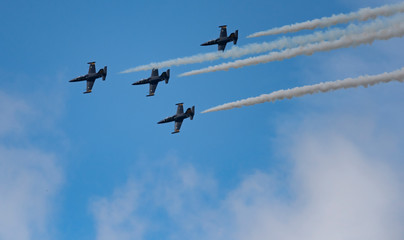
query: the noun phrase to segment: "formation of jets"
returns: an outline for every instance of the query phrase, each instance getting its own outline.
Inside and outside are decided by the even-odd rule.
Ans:
[[[92,89],[96,79],[101,78],[105,81],[107,74],[107,66],[97,72],[96,71],[95,62],[88,62],[89,66],[88,74],[74,78],[68,82],[73,82],[86,81],[87,85],[86,90],[84,94],[92,92]],[[195,106],[188,108],[184,113],[183,103],[177,103],[177,113],[158,122],[158,124],[166,123],[171,122],[175,122],[174,130],[172,134],[179,133],[182,123],[184,119],[188,118],[192,121],[195,114]],[[170,76],[170,69],[168,69],[160,75],[158,69],[154,68],[151,73],[150,77],[133,83],[132,85],[136,85],[149,84],[149,93],[146,97],[154,96],[157,86],[159,82],[164,81],[168,84]],[[218,51],[224,51],[227,43],[233,41],[234,44],[237,44],[238,36],[238,29],[234,32],[227,36],[227,25],[218,26],[221,28],[220,37],[214,40],[209,41],[202,44],[200,46],[214,45],[218,44]]]

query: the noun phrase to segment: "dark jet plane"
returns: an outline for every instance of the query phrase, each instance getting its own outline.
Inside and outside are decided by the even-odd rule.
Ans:
[[[170,117],[168,117],[158,122],[158,124],[160,124],[175,121],[175,127],[174,132],[171,133],[173,134],[178,133],[180,130],[183,120],[189,117],[192,121],[195,113],[195,106],[192,106],[192,108],[188,108],[184,114],[183,107],[183,103],[177,103],[179,104],[175,104],[178,106],[176,115],[174,115]]]
[[[220,37],[214,40],[209,41],[202,44],[200,45],[202,46],[213,45],[217,44],[218,46],[218,51],[224,51],[227,43],[233,41],[234,44],[237,44],[238,36],[238,30],[237,30],[233,33],[231,33],[228,37],[227,34],[227,25],[222,25],[224,26],[218,26],[221,28]]]
[[[87,87],[86,92],[82,92],[85,93],[90,93],[92,92],[92,88],[96,79],[102,77],[102,80],[105,80],[107,73],[107,66],[106,66],[102,69],[99,70],[97,74],[97,71],[96,73],[95,62],[88,62],[89,66],[90,64],[88,74],[78,77],[69,81],[70,82],[76,82],[83,81],[87,81]]]
[[[151,75],[149,78],[138,81],[132,84],[133,85],[150,84],[149,87],[149,95],[147,95],[147,97],[152,96],[154,96],[155,91],[159,82],[164,80],[167,85],[169,80],[170,74],[170,69],[169,69],[165,72],[163,72],[159,77],[158,69],[152,69]]]

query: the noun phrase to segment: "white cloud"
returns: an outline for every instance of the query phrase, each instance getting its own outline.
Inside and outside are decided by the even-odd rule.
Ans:
[[[345,132],[344,127],[332,125],[336,123],[331,119],[325,119],[333,126],[333,130],[329,131],[320,127],[317,131],[312,131],[319,122],[311,123],[310,131],[300,133],[298,137],[290,139],[288,154],[294,166],[291,172],[290,184],[292,192],[291,198],[281,198],[272,185],[277,183],[271,179],[271,175],[260,173],[255,174],[244,180],[240,187],[232,192],[224,204],[232,217],[228,219],[235,219],[228,231],[232,238],[239,239],[329,239],[403,239],[404,231],[401,226],[404,219],[404,205],[401,200],[404,196],[404,186],[400,177],[402,166],[395,165],[393,159],[389,159],[390,153],[384,154],[387,158],[376,157],[371,154],[374,148],[381,146],[378,142],[390,140],[377,138],[381,136],[373,135],[373,140],[363,139],[371,145],[363,146],[360,142],[352,141],[352,136],[361,132]],[[380,147],[379,153],[386,151]]]
[[[104,204],[97,209],[106,209],[107,212],[130,213],[130,218],[120,217],[119,225],[142,222],[147,224],[143,237],[138,239],[148,239],[147,230],[162,231],[158,226],[170,225],[170,230],[164,230],[168,239],[237,239],[241,240],[282,239],[320,240],[325,239],[381,239],[398,240],[404,238],[404,230],[401,225],[404,220],[404,187],[402,173],[403,165],[400,161],[403,155],[401,148],[402,140],[396,136],[397,133],[379,127],[371,118],[348,115],[335,116],[328,114],[318,114],[314,117],[309,115],[304,121],[291,123],[293,128],[286,127],[278,136],[278,143],[290,165],[286,173],[276,173],[281,169],[261,170],[245,177],[236,188],[226,193],[222,199],[215,194],[215,184],[205,184],[214,180],[197,171],[191,165],[177,163],[167,168],[163,173],[155,168],[148,169],[149,173],[160,172],[153,180],[132,180],[148,190],[138,192],[138,196],[132,198],[122,197],[135,205],[124,211],[120,209],[113,211],[119,203],[117,194],[103,200]],[[133,209],[145,209],[165,209],[167,215],[138,214]],[[112,236],[107,234],[97,239],[113,239],[120,235],[118,227]],[[133,190],[125,187],[118,191],[121,196],[130,195]],[[110,229],[116,223],[106,222]],[[95,214],[99,224],[99,215]]]
[[[205,201],[211,194],[215,194],[215,184],[209,176],[199,173],[192,165],[186,164],[181,164],[178,158],[174,154],[170,154],[160,161],[150,161],[146,159],[142,162],[134,169],[140,169],[136,177],[132,176],[124,187],[117,187],[112,196],[99,198],[89,205],[94,216],[98,240],[117,239],[147,239],[147,234],[162,234],[169,239],[179,239],[184,235],[184,231],[192,236],[197,233],[200,233],[202,227],[198,225],[200,216],[207,207]],[[170,222],[166,222],[168,218]]]
[[[52,211],[51,213],[55,193],[58,192],[61,181],[61,175],[59,167],[55,163],[55,156],[36,149],[28,149],[8,148],[0,147],[0,213],[0,239],[16,239],[20,240],[31,239],[47,239],[49,231],[48,226]]]
[[[111,199],[101,198],[92,202],[91,209],[94,215],[96,222],[97,239],[101,240],[118,239],[122,240],[137,239],[141,239],[144,231],[144,223],[141,222],[136,215],[138,206],[139,190],[133,181],[129,180],[125,186],[115,191]]]
[[[33,113],[31,108],[27,104],[27,103],[20,99],[16,99],[1,92],[0,93],[0,112],[2,113],[0,116],[0,136],[9,133],[17,133],[23,131],[24,124],[22,124],[22,121],[26,115],[30,115]]]
[[[47,239],[51,238],[52,226],[49,222],[53,216],[54,204],[54,198],[60,187],[62,180],[62,173],[60,168],[57,163],[57,157],[51,154],[34,147],[25,147],[17,146],[9,141],[11,135],[15,141],[16,139],[25,143],[29,141],[24,134],[28,128],[27,124],[31,123],[35,109],[23,99],[18,99],[0,91],[0,109],[2,112],[0,119],[0,136],[4,142],[0,147],[0,239],[9,240]]]

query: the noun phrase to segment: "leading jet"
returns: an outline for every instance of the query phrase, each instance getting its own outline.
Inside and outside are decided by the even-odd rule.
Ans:
[[[88,62],[89,66],[90,64],[88,74],[78,77],[69,81],[70,82],[76,82],[83,81],[87,81],[87,85],[86,92],[83,92],[84,94],[93,92],[92,91],[92,90],[95,80],[102,77],[102,81],[106,79],[107,71],[107,66],[106,66],[102,69],[100,69],[97,73],[96,71],[95,62]]]
[[[192,106],[192,108],[188,108],[184,114],[183,105],[183,103],[177,103],[177,113],[174,115],[170,117],[168,117],[158,122],[158,124],[166,123],[175,121],[175,127],[174,132],[171,133],[173,134],[178,133],[180,130],[183,120],[189,117],[192,121],[195,113],[195,106]]]
[[[149,95],[146,95],[147,97],[152,96],[154,96],[155,91],[159,82],[164,80],[167,85],[170,77],[170,69],[169,69],[165,72],[163,72],[159,77],[158,69],[153,68],[151,74],[151,75],[149,78],[138,81],[132,84],[133,85],[150,84],[149,87]]]
[[[219,26],[220,29],[221,27],[220,37],[214,40],[209,41],[202,44],[200,45],[203,46],[218,44],[218,51],[224,51],[227,43],[233,41],[234,44],[237,44],[238,36],[238,30],[237,30],[233,33],[231,33],[228,37],[227,34],[227,25]]]

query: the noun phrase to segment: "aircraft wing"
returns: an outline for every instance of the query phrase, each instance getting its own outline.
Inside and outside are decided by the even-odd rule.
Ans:
[[[96,71],[95,66],[95,62],[91,62],[88,64],[90,64],[88,73],[90,74],[91,73],[95,73]]]
[[[91,93],[92,91],[92,90],[95,80],[87,80],[87,87],[86,92],[83,93]]]
[[[151,76],[159,76],[159,74],[158,69],[153,68],[152,71]]]
[[[225,24],[224,26],[220,26],[221,30],[220,34],[220,38],[224,38],[227,37],[227,28]]]
[[[150,83],[149,88],[149,95],[146,96],[154,96],[154,94],[158,84],[158,82],[156,83]]]
[[[183,120],[179,121],[176,121],[175,124],[175,128],[173,133],[172,131],[172,134],[177,133],[179,132],[182,124]]]
[[[226,46],[226,43],[222,43],[224,44],[218,44],[218,50],[220,51],[224,51]]]
[[[176,104],[178,105],[177,110],[177,115],[179,115],[183,113],[184,113],[183,108],[183,104],[181,103]]]

